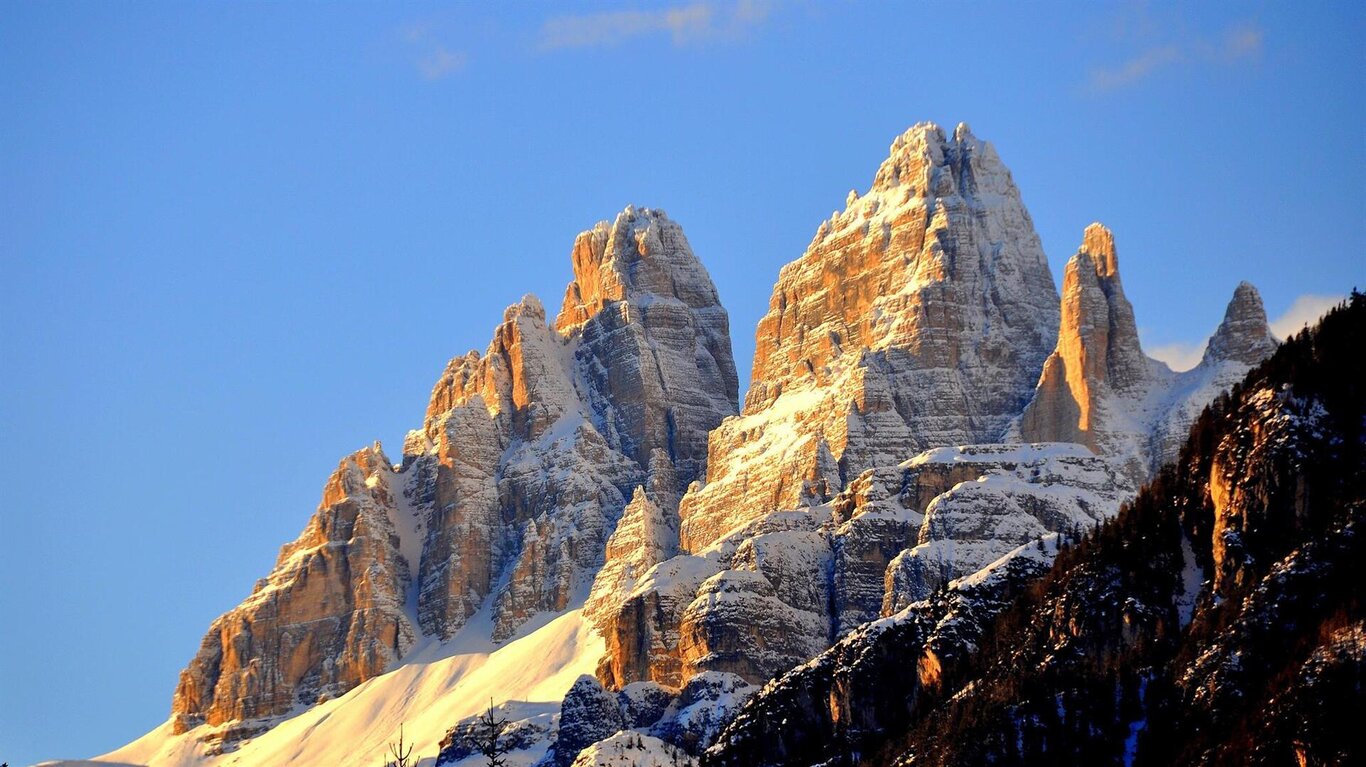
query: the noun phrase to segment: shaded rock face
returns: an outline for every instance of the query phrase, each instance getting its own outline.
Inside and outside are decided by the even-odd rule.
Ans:
[[[334,696],[383,671],[414,644],[417,629],[403,609],[409,570],[399,550],[394,518],[398,511],[394,487],[400,483],[378,445],[344,459],[327,483],[320,507],[299,539],[283,547],[273,572],[259,583],[250,598],[212,623],[198,654],[181,674],[172,705],[175,731],[182,732],[203,723],[214,725],[280,714],[297,705],[308,705]]]
[[[737,525],[773,509],[792,508],[834,497],[848,480],[877,465],[892,465],[930,446],[996,441],[1027,400],[1058,329],[1057,293],[1038,239],[1012,179],[992,147],[961,126],[951,138],[927,122],[898,137],[866,196],[850,194],[847,208],[822,224],[804,256],[783,268],[766,314],[757,329],[753,376],[742,417],[726,421],[710,438],[706,485],[689,492],[681,504],[683,549],[699,551]]]
[[[610,688],[647,679],[676,687],[700,672],[729,672],[757,685],[816,655],[859,626],[922,599],[949,582],[980,571],[1021,547],[1056,533],[1075,533],[1113,515],[1131,489],[1107,461],[1076,445],[975,445],[932,450],[896,466],[867,471],[829,504],[808,509],[771,513],[751,522],[702,551],[669,559],[650,570],[604,625],[608,649],[598,674]]]
[[[200,651],[183,674],[173,706],[178,728],[275,716],[345,690],[386,670],[422,637],[449,639],[480,609],[491,613],[494,641],[504,641],[536,613],[561,611],[585,599],[622,511],[636,498],[613,558],[622,582],[677,551],[677,503],[688,483],[704,473],[707,433],[736,410],[737,381],[729,344],[728,320],[714,287],[677,224],[660,211],[630,208],[578,237],[573,252],[575,276],[554,324],[533,295],[508,309],[484,355],[473,351],[451,360],[433,390],[423,427],[408,434],[401,468],[391,467],[377,448],[349,457],[328,484],[322,505],[299,540],[285,549],[275,570],[251,598],[215,622]],[[638,536],[649,536],[656,546],[638,551]]]
[[[548,767],[568,767],[584,748],[607,738],[626,727],[625,717],[616,696],[606,691],[596,679],[590,676],[582,676],[575,683],[565,697],[562,703],[557,735],[553,750],[543,762]]]
[[[656,739],[669,763],[692,763],[690,756],[710,746],[723,725],[756,689],[734,674],[706,671],[693,677],[681,688],[666,687],[650,682],[632,683],[613,695],[592,676],[583,676],[578,679],[562,701],[556,727],[545,757],[537,763],[538,767],[563,767],[568,765],[597,764],[604,741],[622,740],[631,743]],[[643,754],[613,754],[610,764],[644,764]],[[463,721],[452,733],[469,726]]]
[[[1254,286],[1245,281],[1239,284],[1227,307],[1221,324],[1209,341],[1201,365],[1212,365],[1228,362],[1238,363],[1250,367],[1259,363],[1275,352],[1276,342],[1271,333],[1260,295]]]
[[[475,611],[509,567],[511,576],[495,607],[495,638],[504,639],[535,612],[563,610],[585,593],[602,562],[607,539],[634,489],[649,480],[660,503],[671,508],[683,485],[702,472],[707,432],[734,410],[737,384],[729,345],[728,322],[709,277],[690,250],[679,226],[657,211],[627,209],[612,225],[602,224],[578,237],[574,250],[575,275],[554,328],[548,326],[539,304],[530,300],[510,310],[486,355],[454,359],[434,392],[424,435],[411,441],[404,461],[429,464],[418,468],[432,477],[420,492],[431,497],[439,521],[431,526],[424,549],[419,615],[424,631],[447,638]]]
[[[1359,593],[1363,567],[1361,525],[1366,502],[1361,340],[1366,325],[1366,301],[1358,294],[1306,337],[1289,341],[1195,422],[1176,463],[1166,466],[1119,515],[1075,547],[1024,547],[981,573],[950,583],[946,594],[913,603],[895,616],[863,627],[817,658],[774,681],[748,702],[703,759],[712,765],[807,765],[841,763],[852,753],[873,765],[1080,764],[1340,764],[1360,762],[1363,752],[1352,716],[1362,705],[1361,677],[1366,666],[1366,624]],[[1027,566],[1031,561],[1054,564],[1041,578]]]
[[[592,589],[584,608],[586,617],[601,626],[618,602],[629,593],[651,567],[678,554],[678,503],[681,496],[675,471],[662,450],[655,451],[646,485],[637,487],[606,547],[604,564],[595,577]]]
[[[1112,402],[1119,398],[1142,399],[1163,376],[1161,364],[1147,358],[1141,350],[1133,310],[1122,290],[1113,235],[1098,223],[1086,228],[1081,249],[1068,263],[1064,273],[1061,322],[1056,349],[1046,361],[1034,398],[1024,410],[1020,430],[1025,441],[1056,441],[1082,443],[1097,452],[1115,452],[1120,449],[1115,443],[1124,413],[1110,413]],[[1146,465],[1135,470],[1146,471]]]
[[[1199,411],[1224,389],[1236,382],[1275,348],[1258,292],[1246,281],[1237,287],[1221,324],[1211,338],[1199,367],[1178,374],[1142,353],[1132,307],[1123,292],[1113,234],[1099,223],[1086,228],[1080,249],[1067,264],[1064,275],[1061,319],[1056,348],[1046,361],[1034,395],[1014,427],[1006,431],[1008,440],[1076,442],[1120,465],[1135,486],[1146,480],[1159,466],[1173,459],[1187,429]]]

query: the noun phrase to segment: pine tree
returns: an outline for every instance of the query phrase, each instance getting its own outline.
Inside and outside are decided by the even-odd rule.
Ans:
[[[417,763],[421,758],[409,762],[413,748],[412,744],[405,745],[403,731],[403,726],[401,723],[398,742],[389,744],[390,757],[385,761],[385,767],[416,767]]]
[[[471,749],[487,758],[487,767],[506,767],[505,755],[512,749],[502,739],[509,723],[507,718],[496,714],[491,700],[486,712],[478,718],[475,730],[467,739]]]

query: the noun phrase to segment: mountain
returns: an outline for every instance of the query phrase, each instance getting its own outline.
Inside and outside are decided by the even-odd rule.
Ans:
[[[506,640],[537,614],[561,612],[582,603],[622,511],[639,489],[670,505],[705,467],[707,433],[736,409],[737,387],[726,312],[679,226],[660,211],[628,208],[610,224],[604,222],[575,239],[572,281],[553,325],[533,295],[507,310],[484,356],[474,351],[452,360],[433,389],[424,427],[408,434],[401,466],[393,467],[377,445],[347,458],[327,484],[322,502],[300,539],[285,547],[274,570],[244,603],[217,619],[181,679],[173,703],[174,730],[181,733],[202,725],[229,727],[203,736],[214,743],[255,734],[291,712],[337,696],[386,670],[421,643],[451,639],[482,608],[488,607],[493,641]]]
[[[751,383],[742,416],[723,423],[710,437],[706,483],[691,489],[681,503],[681,545],[686,551],[700,551],[736,526],[774,509],[790,509],[827,500],[867,469],[895,464],[931,447],[996,441],[1027,401],[1058,328],[1058,299],[1047,261],[1015,184],[994,149],[961,123],[950,138],[935,124],[921,122],[896,139],[865,195],[850,192],[846,209],[821,224],[805,254],[781,270],[766,316],[759,322]]]
[[[1175,375],[1167,366],[1143,354],[1132,307],[1123,292],[1114,235],[1096,222],[1085,229],[1081,246],[1065,267],[1058,344],[1045,363],[1033,397],[1006,438],[1030,441],[1062,441],[1083,444],[1117,462],[1137,486],[1158,468],[1173,459],[1187,428],[1203,406],[1276,348],[1258,292],[1247,282],[1240,283],[1198,367]]]
[[[401,728],[428,763],[475,765],[466,737],[489,704],[508,720],[513,764],[552,767],[630,762],[813,763],[886,747],[978,661],[1010,611],[1087,544],[1076,543],[1112,521],[1177,450],[1204,408],[1276,349],[1256,289],[1241,283],[1199,366],[1179,374],[1143,354],[1132,307],[1124,296],[1113,234],[1099,224],[1088,227],[1058,292],[1021,195],[994,149],[961,124],[951,135],[926,122],[897,137],[868,190],[820,225],[807,251],[781,270],[756,337],[753,378],[741,413],[726,312],[681,229],[661,211],[632,208],[578,236],[572,251],[573,280],[553,321],[533,295],[508,308],[487,349],[451,359],[434,387],[421,426],[408,434],[397,465],[376,444],[341,461],[304,531],[247,600],[215,621],[179,681],[169,722],[105,759],[160,767],[372,764]]]
[[[708,764],[846,764],[949,765],[1067,763],[1104,764],[1350,764],[1365,755],[1351,716],[1366,703],[1366,617],[1361,604],[1362,521],[1366,503],[1366,368],[1359,350],[1366,335],[1366,296],[1356,294],[1315,328],[1289,341],[1201,414],[1179,454],[1112,521],[1060,553],[1043,578],[1009,574],[1005,590],[983,599],[981,576],[951,583],[948,594],[910,605],[894,617],[870,625],[752,696],[703,761]]]

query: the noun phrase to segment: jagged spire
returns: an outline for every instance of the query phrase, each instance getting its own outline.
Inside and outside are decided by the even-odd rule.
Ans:
[[[1110,229],[1098,222],[1094,222],[1086,227],[1079,252],[1090,255],[1094,263],[1097,277],[1104,278],[1118,278],[1118,265],[1117,254],[1113,234]]]
[[[1268,356],[1275,349],[1276,343],[1270,329],[1260,295],[1256,288],[1244,280],[1237,287],[1228,305],[1222,322],[1209,341],[1202,363],[1206,365],[1228,360],[1236,361],[1248,365],[1256,364]]]

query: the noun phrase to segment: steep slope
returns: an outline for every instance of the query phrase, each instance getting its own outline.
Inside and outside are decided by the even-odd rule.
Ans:
[[[1047,358],[1033,397],[1005,438],[1029,441],[1059,441],[1081,443],[1116,462],[1137,486],[1173,457],[1191,423],[1205,405],[1273,351],[1275,347],[1258,292],[1246,281],[1238,286],[1199,366],[1179,374],[1143,354],[1132,307],[1123,292],[1114,235],[1098,222],[1087,227],[1080,248],[1065,267],[1060,327],[1055,351]]]
[[[1366,335],[1366,297],[1354,293],[1350,305],[1330,313],[1314,331],[1290,340],[1196,422],[1177,463],[1161,472],[1113,522],[1062,553],[1042,581],[1011,580],[1012,601],[971,604],[973,582],[951,585],[947,601],[931,599],[861,631],[753,696],[706,757],[709,764],[1163,764],[1346,764],[1363,756],[1348,713],[1362,709],[1366,665],[1366,630],[1360,597],[1362,541],[1359,529],[1366,506],[1366,390],[1361,345]]]
[[[1038,238],[1009,173],[990,144],[976,139],[964,124],[949,138],[934,124],[921,123],[897,138],[866,195],[849,194],[847,209],[821,224],[804,256],[784,267],[774,288],[769,311],[757,328],[753,376],[742,417],[725,421],[710,437],[706,485],[689,490],[681,506],[681,541],[684,551],[700,551],[734,527],[771,511],[826,501],[866,469],[895,464],[929,447],[995,441],[1028,398],[1057,330],[1057,294]]]
[[[488,641],[492,618],[486,608],[446,645],[421,647],[401,667],[366,681],[341,696],[303,710],[221,754],[213,743],[205,743],[198,730],[176,735],[171,721],[124,747],[97,758],[102,763],[164,767],[279,767],[283,765],[313,765],[331,767],[371,767],[382,764],[389,744],[398,740],[400,729],[424,767],[431,767],[450,724],[482,711],[492,699],[501,705],[509,700],[523,718],[551,718],[575,680],[590,671],[603,646],[601,640],[576,609],[540,625],[530,624],[501,646]]]
[[[335,696],[380,673],[413,647],[419,632],[403,606],[411,578],[400,548],[399,528],[407,511],[396,494],[403,484],[377,444],[343,460],[326,485],[320,507],[298,540],[284,547],[274,570],[239,607],[214,621],[197,655],[180,677],[172,705],[174,728],[179,733],[203,723],[214,725],[273,716]],[[263,728],[263,724],[245,728],[245,735]]]
[[[621,512],[638,490],[673,513],[687,483],[704,472],[707,433],[736,408],[737,381],[729,344],[727,315],[706,272],[691,251],[680,227],[659,211],[631,208],[579,236],[573,249],[574,277],[554,326],[532,295],[507,310],[484,356],[473,351],[451,361],[432,392],[424,428],[408,434],[401,467],[391,467],[377,447],[346,460],[328,485],[322,505],[299,540],[284,549],[276,568],[249,600],[217,620],[181,678],[172,709],[177,733],[205,725],[204,739],[224,742],[257,733],[285,715],[340,694],[390,668],[425,637],[438,641],[453,637],[478,610],[489,607],[491,639],[504,641],[537,614],[562,612],[583,603]]]

